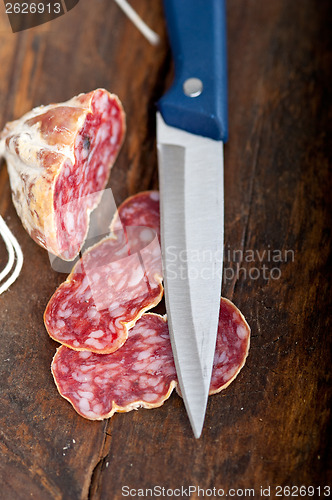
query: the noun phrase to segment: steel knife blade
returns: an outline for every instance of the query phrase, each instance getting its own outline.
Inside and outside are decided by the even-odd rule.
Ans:
[[[164,0],[165,15],[175,66],[175,79],[172,87],[158,103],[157,122],[157,140],[161,205],[161,237],[166,307],[171,340],[179,383],[187,412],[196,438],[200,437],[203,425],[211,377],[216,341],[222,280],[223,237],[223,143],[227,137],[227,110],[225,0]]]

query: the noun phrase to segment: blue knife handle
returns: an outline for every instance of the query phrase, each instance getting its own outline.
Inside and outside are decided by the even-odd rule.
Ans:
[[[175,78],[172,86],[158,103],[158,108],[166,124],[200,135],[217,140],[226,140],[228,133],[227,106],[227,86],[225,0],[164,0],[164,7],[168,32],[175,65]],[[203,89],[200,95],[192,98],[184,93],[184,84],[190,78],[198,78],[203,84]]]

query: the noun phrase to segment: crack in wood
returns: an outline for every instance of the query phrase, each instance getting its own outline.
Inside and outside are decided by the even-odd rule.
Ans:
[[[102,473],[106,465],[106,460],[108,456],[110,450],[111,444],[111,434],[107,432],[107,429],[109,424],[109,420],[106,420],[104,427],[104,438],[102,442],[99,457],[92,471],[91,476],[89,490],[87,500],[96,500],[100,498],[100,493],[102,478]]]
[[[261,113],[257,112],[254,128],[254,134],[257,127],[258,136],[256,141],[252,164],[252,169],[248,183],[249,185],[249,195],[248,212],[246,218],[241,244],[241,254],[243,257],[246,246],[248,242],[249,227],[249,223],[252,210],[253,201],[254,181],[256,174],[257,165],[258,159],[261,143],[261,135],[263,127],[263,121]],[[232,300],[237,286],[239,281],[239,277],[238,273],[235,273],[235,278],[232,284],[232,288],[230,298]],[[239,268],[241,268],[243,263],[243,259],[242,258],[239,264]]]

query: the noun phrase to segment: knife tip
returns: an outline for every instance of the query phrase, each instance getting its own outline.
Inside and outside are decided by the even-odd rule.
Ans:
[[[202,428],[199,430],[193,428],[194,435],[196,439],[199,439],[201,436],[202,432]]]
[[[203,415],[198,418],[197,419],[197,415],[194,419],[191,413],[187,412],[188,414],[193,433],[196,439],[199,439],[201,436],[203,428],[205,416],[205,412],[204,411]]]

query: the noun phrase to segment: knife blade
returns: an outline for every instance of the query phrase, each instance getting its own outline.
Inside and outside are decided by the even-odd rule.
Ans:
[[[195,437],[200,437],[203,425],[211,377],[218,323],[222,278],[223,244],[223,143],[227,137],[227,109],[225,8],[225,0],[164,0],[165,15],[175,66],[175,79],[171,88],[158,103],[157,122],[157,139],[161,208],[161,238],[166,305],[171,341],[180,388]]]

